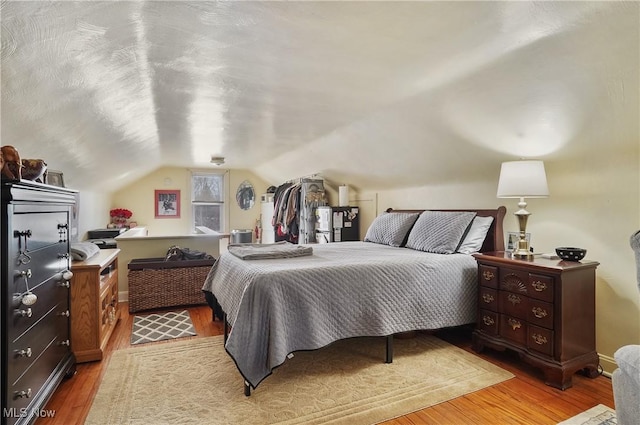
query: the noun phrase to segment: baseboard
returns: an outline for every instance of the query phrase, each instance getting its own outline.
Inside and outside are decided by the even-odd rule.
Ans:
[[[617,367],[617,363],[616,363],[614,358],[606,355],[599,354],[600,364],[603,370],[603,375],[611,379],[611,375],[613,372]]]
[[[121,303],[128,303],[129,295],[128,296],[128,291],[119,291],[118,296],[118,301]]]

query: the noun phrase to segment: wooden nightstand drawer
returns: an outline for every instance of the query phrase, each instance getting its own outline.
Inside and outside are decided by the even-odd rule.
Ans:
[[[506,291],[500,291],[499,296],[500,313],[501,313],[527,320],[529,300],[525,295]]]
[[[478,278],[481,285],[493,288],[498,288],[498,268],[496,267],[484,265],[480,265],[478,271],[479,273]]]
[[[554,281],[553,277],[531,273],[528,279],[528,292],[531,297],[541,300],[549,302],[553,302],[554,285]]]
[[[484,310],[480,310],[478,324],[477,323],[478,329],[491,335],[498,335],[498,331],[499,317],[497,313],[492,311]]]
[[[498,290],[481,286],[479,289],[479,302],[480,308],[487,309],[496,312],[498,311]]]
[[[500,328],[499,335],[519,345],[525,346],[527,337],[527,324],[525,320],[510,316],[504,315],[500,315]]]
[[[554,318],[553,309],[553,304],[547,303],[542,301],[531,299],[529,300],[528,313],[527,320],[532,324],[550,329],[553,329]]]
[[[528,333],[527,344],[528,348],[544,354],[549,356],[553,356],[553,331],[535,326],[531,324],[528,329]]]
[[[499,275],[500,289],[516,293],[527,294],[527,285],[529,281],[529,273],[525,271],[514,269],[504,268],[500,268]]]

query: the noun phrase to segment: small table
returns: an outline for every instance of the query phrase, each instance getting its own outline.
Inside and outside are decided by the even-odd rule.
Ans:
[[[580,370],[593,379],[598,376],[599,357],[595,349],[595,271],[599,263],[592,261],[573,262],[560,260],[552,260],[536,257],[532,260],[511,259],[511,252],[490,252],[474,255],[478,263],[478,318],[476,328],[473,333],[473,349],[479,353],[486,347],[499,350],[509,349],[518,353],[521,359],[543,371],[546,384],[564,390],[571,387],[573,374]]]

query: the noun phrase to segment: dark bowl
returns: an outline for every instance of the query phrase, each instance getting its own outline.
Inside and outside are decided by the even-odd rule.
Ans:
[[[561,259],[568,261],[578,261],[582,260],[585,256],[588,250],[584,249],[575,247],[559,247],[555,249],[557,254]]]

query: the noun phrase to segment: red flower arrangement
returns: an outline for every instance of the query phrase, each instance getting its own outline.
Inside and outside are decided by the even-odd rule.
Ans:
[[[120,208],[110,209],[110,216],[114,218],[122,218],[127,219],[131,218],[132,214],[131,210]]]

